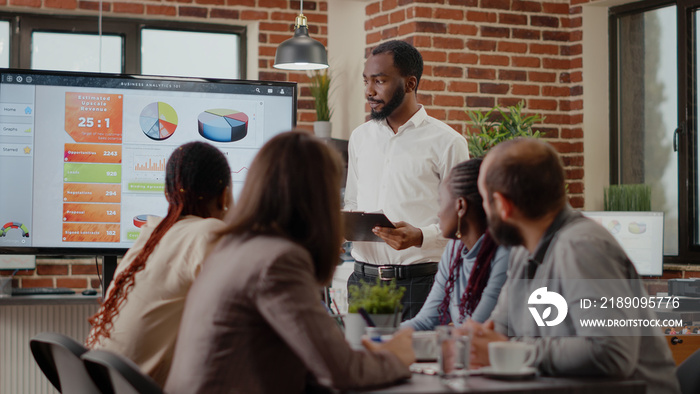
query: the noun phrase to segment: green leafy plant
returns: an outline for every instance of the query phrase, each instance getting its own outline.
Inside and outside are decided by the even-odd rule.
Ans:
[[[537,138],[542,137],[544,133],[537,131],[533,131],[533,124],[542,122],[545,118],[537,114],[528,116],[523,116],[522,112],[524,105],[524,101],[520,101],[516,106],[508,106],[505,110],[495,105],[490,111],[484,112],[477,110],[467,110],[465,111],[471,120],[468,124],[472,130],[472,133],[467,133],[466,137],[469,147],[470,157],[475,158],[483,157],[491,148],[500,142],[520,137],[530,137]],[[500,119],[492,119],[495,115],[497,111],[500,115]]]
[[[623,184],[619,185],[610,185],[604,189],[604,211],[651,211],[651,186],[644,184]]]
[[[396,311],[402,309],[401,300],[406,288],[397,286],[396,281],[393,280],[388,283],[380,281],[378,277],[376,284],[372,285],[368,283],[362,282],[361,286],[353,285],[349,285],[349,304],[348,311],[351,313],[357,313],[360,307],[364,308],[369,314],[392,314]]]
[[[329,121],[332,115],[332,111],[329,105],[329,94],[331,81],[331,77],[326,68],[326,70],[321,71],[315,71],[311,76],[311,94],[315,100],[315,106],[317,121]]]

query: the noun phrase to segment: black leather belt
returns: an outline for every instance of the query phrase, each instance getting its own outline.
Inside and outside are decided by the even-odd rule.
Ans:
[[[366,276],[379,277],[380,280],[404,279],[434,275],[438,270],[438,263],[434,262],[410,265],[373,265],[361,262],[355,262],[354,267],[354,272]]]

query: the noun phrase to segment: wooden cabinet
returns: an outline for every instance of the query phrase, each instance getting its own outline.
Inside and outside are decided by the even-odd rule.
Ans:
[[[677,366],[679,364],[700,348],[700,334],[688,334],[684,335],[680,334],[680,335],[665,335],[669,347],[670,349]]]

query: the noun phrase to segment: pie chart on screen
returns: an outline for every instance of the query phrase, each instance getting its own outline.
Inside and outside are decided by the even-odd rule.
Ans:
[[[144,134],[149,138],[153,140],[165,140],[174,134],[178,124],[178,117],[176,112],[173,107],[166,103],[162,102],[155,102],[146,106],[142,111],[139,119],[141,128]]]
[[[248,123],[249,117],[244,113],[239,111],[228,109],[210,109],[199,114],[198,119],[198,130],[201,136],[209,140],[219,142],[233,142],[243,139],[247,134]]]

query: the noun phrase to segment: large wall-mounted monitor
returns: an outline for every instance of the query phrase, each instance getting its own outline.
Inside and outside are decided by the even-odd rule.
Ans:
[[[641,276],[661,276],[663,272],[664,218],[664,212],[589,211],[581,213],[597,222],[609,231],[622,247]]]
[[[78,254],[121,255],[132,245],[147,215],[164,216],[167,208],[164,192],[164,170],[167,159],[176,147],[189,141],[203,141],[211,143],[227,155],[232,171],[234,197],[240,192],[250,163],[261,146],[272,137],[295,126],[296,112],[296,84],[284,82],[213,80],[104,74],[52,72],[0,69],[0,253],[25,254]]]

